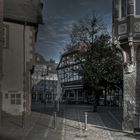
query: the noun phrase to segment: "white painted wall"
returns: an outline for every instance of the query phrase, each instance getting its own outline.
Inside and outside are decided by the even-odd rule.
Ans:
[[[3,110],[8,113],[15,115],[20,115],[23,110],[25,110],[23,107],[23,98],[24,90],[23,92],[24,82],[24,48],[23,44],[24,38],[24,25],[6,22],[3,24],[8,25],[8,36],[7,41],[9,41],[8,46],[8,48],[4,48],[3,51],[3,75],[2,84],[3,102]],[[26,26],[25,31],[25,55],[26,53],[25,58],[26,58],[25,62],[30,62],[32,57],[31,53],[32,49],[32,37],[33,33],[30,27],[31,26]],[[21,105],[15,105],[11,104],[11,95],[12,93],[21,94]],[[8,98],[6,98],[6,94],[8,94]]]

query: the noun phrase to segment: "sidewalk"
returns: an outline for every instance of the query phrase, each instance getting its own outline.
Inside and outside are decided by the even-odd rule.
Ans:
[[[69,120],[65,120],[65,125],[63,133],[64,132],[63,136],[64,134],[63,140],[112,140],[111,137],[110,133],[107,131],[103,129],[96,127],[93,125],[88,124],[87,126],[87,130],[85,132],[85,124],[82,122],[77,122]],[[92,119],[92,121],[97,122],[98,122],[98,124],[102,126],[103,124],[103,123],[98,114],[96,113]],[[84,116],[83,117],[84,119]]]
[[[33,112],[32,112],[31,116],[27,118],[26,116],[26,121],[24,129],[22,126],[22,122],[21,118],[17,117],[8,116],[8,117],[3,119],[3,122],[1,127],[0,128],[0,140],[22,140],[27,139],[32,140],[37,140],[43,136],[45,130],[48,126],[46,125],[48,124],[50,120],[50,116],[47,116],[39,113]],[[37,137],[34,139],[34,138],[37,134]],[[32,135],[31,137],[30,139],[30,135]]]
[[[22,117],[14,117],[7,114],[3,114],[2,119],[2,123],[0,127],[0,140],[44,140],[49,139],[48,136],[48,134],[49,132],[58,133],[57,130],[54,130],[54,123],[53,125],[54,115],[53,117],[54,109],[53,110],[52,106],[48,106],[48,107],[44,109],[44,107],[41,103],[39,107],[39,104],[36,104],[34,107],[37,105],[38,109],[37,107],[36,113],[34,110],[31,114],[31,115],[26,117],[26,120],[25,125],[26,126],[22,127]],[[60,133],[59,131],[59,136],[57,135],[55,135],[56,139],[59,138],[59,140],[61,140],[61,136],[62,132]],[[63,112],[61,112],[60,111],[59,116],[63,116]]]
[[[136,136],[126,133],[124,133],[121,131],[113,129],[105,124],[113,123],[112,117],[108,115],[106,111],[102,112],[93,113],[87,108],[65,107],[67,108],[63,108],[59,114],[57,114],[57,118],[56,129],[54,129],[54,119],[51,111],[47,114],[43,113],[32,112],[30,117],[26,118],[26,124],[24,128],[22,128],[22,123],[21,118],[15,118],[10,116],[4,117],[2,125],[0,128],[0,140],[139,140],[140,138],[140,137]],[[84,130],[84,112],[87,111],[88,113],[88,120],[87,131]],[[116,123],[114,120],[115,124],[110,124],[113,125],[117,125],[117,121]],[[103,118],[106,117],[105,119]]]

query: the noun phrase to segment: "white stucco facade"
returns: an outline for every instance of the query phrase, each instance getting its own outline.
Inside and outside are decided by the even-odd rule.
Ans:
[[[9,113],[13,115],[21,115],[23,111],[27,111],[28,109],[30,97],[30,73],[29,71],[31,68],[33,60],[31,59],[33,58],[34,46],[35,38],[34,40],[35,32],[35,28],[33,27],[21,24],[9,22],[4,22],[5,28],[5,35],[6,43],[3,49],[3,76],[1,86],[3,102],[2,103],[2,108],[4,112]]]

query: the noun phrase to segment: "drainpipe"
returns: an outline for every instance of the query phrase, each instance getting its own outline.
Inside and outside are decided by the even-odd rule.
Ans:
[[[25,19],[23,30],[23,73],[24,79],[23,88],[23,92],[24,96],[23,94],[24,98],[23,102],[24,100],[23,105],[22,122],[22,127],[26,126],[25,125],[25,118],[26,114],[25,116],[26,108],[26,90],[25,92],[26,88],[26,67],[25,63],[26,61],[25,60],[26,56],[25,58],[26,53],[25,50],[26,46],[25,41],[26,43],[26,37],[25,39],[26,35],[26,28],[27,22],[26,21],[28,20]]]
[[[4,32],[3,31],[3,0],[0,0],[0,125],[2,123],[1,118],[2,120],[2,94],[1,87],[2,73],[2,64],[3,66],[2,61],[2,50],[4,41],[3,38],[4,40],[3,36]]]

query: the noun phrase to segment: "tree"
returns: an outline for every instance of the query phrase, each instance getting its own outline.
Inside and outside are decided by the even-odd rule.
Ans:
[[[99,97],[99,93],[100,89],[105,89],[105,90],[109,87],[113,88],[114,89],[122,84],[122,61],[120,56],[117,50],[111,43],[111,38],[108,33],[106,28],[101,19],[94,14],[85,17],[77,23],[73,25],[72,31],[70,35],[71,41],[70,45],[67,48],[67,50],[77,49],[78,47],[78,50],[75,56],[75,61],[76,61],[81,65],[75,71],[80,75],[83,77],[83,84],[87,87],[91,89],[91,92],[94,99],[93,106],[93,111],[97,111],[97,104]]]

